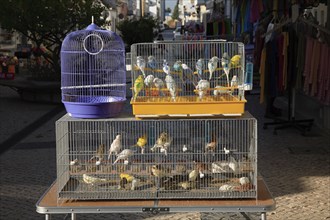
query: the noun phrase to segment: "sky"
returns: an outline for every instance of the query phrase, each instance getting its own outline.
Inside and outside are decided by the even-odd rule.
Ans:
[[[172,12],[177,2],[177,0],[165,0],[165,8],[166,8],[170,7],[172,10]]]

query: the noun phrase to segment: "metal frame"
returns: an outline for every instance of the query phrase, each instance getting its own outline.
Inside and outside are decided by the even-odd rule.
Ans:
[[[262,177],[258,176],[258,181],[258,200],[253,199],[249,200],[235,199],[225,200],[221,199],[215,200],[170,200],[120,201],[92,201],[88,202],[84,201],[72,201],[66,203],[58,204],[56,198],[56,187],[57,181],[55,181],[39,200],[36,205],[36,211],[41,214],[44,214],[46,220],[50,219],[52,214],[71,214],[71,219],[76,220],[77,218],[77,214],[84,214],[119,213],[135,213],[150,212],[155,214],[167,212],[175,213],[180,212],[229,212],[252,213],[261,213],[261,219],[266,220],[267,216],[266,213],[275,209],[275,201]]]

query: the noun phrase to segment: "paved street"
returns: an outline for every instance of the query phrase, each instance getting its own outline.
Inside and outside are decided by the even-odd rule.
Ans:
[[[50,104],[39,104],[21,101],[17,93],[6,87],[0,86],[0,148],[10,148],[0,155],[0,220],[30,220],[44,219],[43,215],[37,213],[35,205],[44,192],[56,178],[56,170],[55,121],[65,114],[63,107]],[[278,130],[278,135],[273,135],[271,126],[266,130],[262,129],[264,121],[264,106],[259,104],[257,95],[248,95],[246,109],[258,119],[258,171],[264,178],[271,192],[276,200],[276,210],[267,214],[267,219],[274,220],[288,219],[293,220],[313,220],[330,219],[330,152],[329,138],[322,134],[315,128],[304,137],[295,129]],[[259,219],[258,213],[246,215],[238,213],[178,213],[154,215],[150,214],[113,214],[91,215],[77,214],[78,219],[112,219],[129,220],[133,219],[160,220],[170,219],[179,220],[195,220],[200,219],[211,220],[219,219],[228,220]],[[69,215],[53,215],[51,219],[69,219]],[[130,111],[129,104],[126,110]]]

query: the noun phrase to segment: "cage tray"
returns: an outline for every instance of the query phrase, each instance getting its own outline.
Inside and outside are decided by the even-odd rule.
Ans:
[[[141,116],[146,115],[150,116],[179,115],[192,116],[192,117],[197,115],[200,116],[225,115],[242,115],[244,112],[244,107],[247,100],[239,100],[238,98],[231,96],[220,96],[214,97],[206,97],[201,101],[198,100],[198,97],[177,97],[176,101],[171,101],[171,97],[137,97],[137,99],[131,102],[133,110],[133,114],[136,116]]]

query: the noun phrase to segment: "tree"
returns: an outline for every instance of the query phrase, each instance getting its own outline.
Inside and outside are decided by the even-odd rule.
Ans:
[[[41,54],[52,66],[51,70],[55,73],[60,73],[60,53],[62,41],[69,32],[84,28],[91,23],[91,17],[94,16],[95,22],[97,25],[101,26],[106,23],[105,18],[101,18],[101,13],[106,9],[103,5],[97,1],[91,0],[60,0],[56,1],[38,0],[10,0],[1,2],[1,7],[0,19],[2,28],[9,30],[14,30],[25,36],[35,44],[36,48],[44,47],[50,52]]]
[[[135,43],[150,42],[152,42],[155,36],[154,35],[154,31],[153,31],[157,26],[157,20],[154,19],[150,16],[146,16],[139,19],[134,18],[130,20],[126,19],[127,20],[122,21],[117,25],[117,29],[121,31],[120,35],[128,47]]]
[[[179,5],[178,7],[179,3],[178,1],[173,10],[172,16],[171,16],[173,20],[175,20],[179,18]]]

